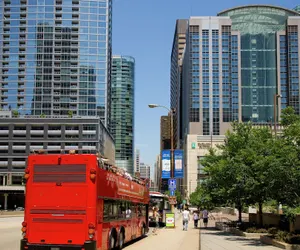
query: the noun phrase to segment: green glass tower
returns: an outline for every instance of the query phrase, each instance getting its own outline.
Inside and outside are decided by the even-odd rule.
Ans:
[[[134,159],[134,84],[135,62],[134,58],[127,56],[113,56],[112,61],[112,90],[111,88],[112,98],[111,102],[112,104],[112,111],[111,115],[112,121],[112,134],[115,140],[116,164],[118,167],[125,168],[132,175],[134,171],[133,157]]]
[[[298,43],[299,13],[294,10],[286,9],[281,7],[265,5],[250,5],[246,6],[236,7],[222,12],[217,15],[222,16],[228,16],[232,21],[232,30],[240,32],[241,36],[240,44],[241,50],[241,68],[242,100],[242,121],[265,122],[273,120],[274,102],[274,94],[281,94],[281,100],[279,103],[279,109],[288,106],[293,106],[298,114],[299,112],[299,74],[298,70],[290,68],[288,66],[298,66]]]

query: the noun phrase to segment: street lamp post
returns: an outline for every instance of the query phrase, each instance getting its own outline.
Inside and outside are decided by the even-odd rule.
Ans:
[[[173,131],[173,110],[168,108],[165,106],[160,105],[156,104],[149,104],[148,107],[151,108],[156,108],[158,107],[165,108],[168,112],[170,116],[170,132],[171,150],[170,148],[171,154],[171,178],[174,178],[174,148]],[[171,208],[172,212],[174,212],[174,206],[172,203]]]
[[[274,133],[276,138],[277,134],[277,111],[278,99],[282,96],[278,94],[274,94]]]

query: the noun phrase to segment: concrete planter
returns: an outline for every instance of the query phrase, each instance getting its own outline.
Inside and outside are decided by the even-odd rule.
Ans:
[[[267,235],[267,233],[247,233],[240,230],[236,228],[230,227],[222,222],[216,222],[215,225],[215,227],[219,230],[231,233],[235,235],[244,237],[248,238],[257,239],[259,240],[261,235]]]
[[[230,227],[222,222],[215,222],[215,227],[219,230],[223,231],[228,232],[230,231]]]
[[[260,241],[265,244],[272,245],[279,248],[289,250],[300,250],[300,245],[284,243],[271,238],[271,237],[265,235],[260,237]]]

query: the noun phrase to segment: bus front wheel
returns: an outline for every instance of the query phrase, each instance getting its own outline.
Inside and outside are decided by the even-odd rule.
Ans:
[[[146,233],[146,229],[144,224],[141,229],[141,237],[144,237]]]

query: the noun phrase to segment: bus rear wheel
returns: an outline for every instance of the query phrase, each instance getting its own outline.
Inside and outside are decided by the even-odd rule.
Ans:
[[[123,249],[124,241],[124,234],[122,231],[119,236],[119,241],[118,248],[119,250]]]

